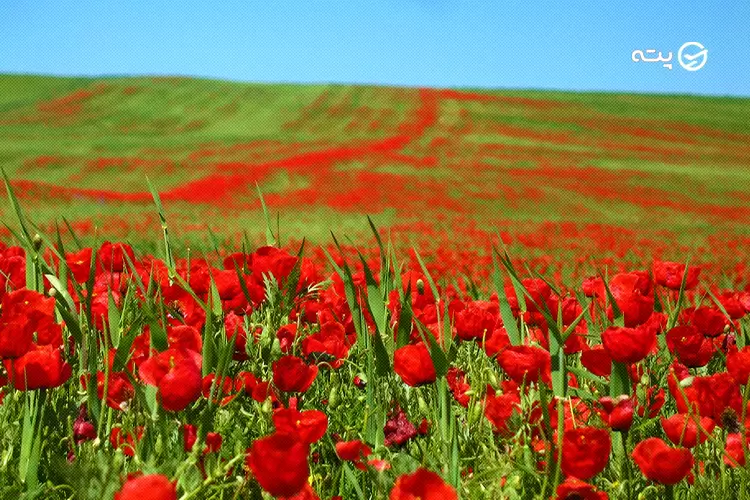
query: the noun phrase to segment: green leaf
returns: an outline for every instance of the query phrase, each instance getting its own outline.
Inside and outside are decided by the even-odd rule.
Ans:
[[[614,398],[620,395],[629,395],[631,387],[630,377],[627,369],[627,365],[612,360],[612,369],[610,379],[610,396]]]
[[[493,264],[494,268],[493,275],[493,282],[498,295],[498,299],[502,320],[512,346],[517,346],[522,344],[522,342],[516,319],[513,315],[509,302],[507,298],[499,266],[497,260],[497,251],[493,248]]]
[[[625,321],[623,312],[620,309],[612,293],[611,292],[606,279],[600,272],[599,275],[604,285],[609,305],[611,306],[613,315],[613,322],[615,326],[621,327],[625,327]]]
[[[422,322],[415,318],[416,323],[423,341],[429,348],[430,355],[437,377],[444,377],[449,368],[447,357],[445,353],[433,335]]]
[[[169,239],[167,222],[158,192],[147,177],[145,178],[157,208],[161,224],[165,249],[165,262],[170,272],[174,272],[175,268],[175,264]]]
[[[274,246],[280,244],[274,236],[270,216],[259,186],[258,186],[256,182],[256,187],[266,222],[266,244],[269,246]]]
[[[408,344],[411,336],[412,322],[413,315],[411,301],[411,283],[409,281],[406,292],[401,301],[400,314],[399,313],[397,336],[396,349]]]
[[[29,249],[33,249],[33,241],[25,222],[25,218],[23,214],[19,203],[16,197],[4,168],[0,168],[5,185],[8,197],[24,237],[21,243],[24,243]]]

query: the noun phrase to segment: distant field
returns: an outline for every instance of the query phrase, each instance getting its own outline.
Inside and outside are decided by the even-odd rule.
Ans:
[[[263,85],[180,78],[62,78],[0,75],[0,160],[32,219],[48,228],[64,215],[81,235],[128,238],[135,243],[158,241],[159,227],[145,180],[147,175],[161,193],[175,238],[195,246],[208,242],[207,228],[236,247],[243,232],[259,242],[265,227],[255,187],[257,183],[272,211],[280,214],[282,238],[329,243],[331,230],[338,235],[360,236],[368,230],[365,213],[399,242],[481,253],[499,233],[514,248],[542,262],[563,256],[584,260],[593,253],[600,257],[648,259],[653,255],[701,260],[707,253],[716,265],[727,267],[746,262],[750,238],[750,99],[525,91],[478,91],[331,85]],[[10,224],[6,204],[2,205],[3,220]]]

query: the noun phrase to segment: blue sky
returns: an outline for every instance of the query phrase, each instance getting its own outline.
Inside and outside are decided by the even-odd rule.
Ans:
[[[750,2],[744,0],[713,2],[600,1],[436,0],[325,1],[313,0],[230,1],[84,0],[1,0],[0,5],[0,72],[70,75],[184,75],[259,82],[330,82],[449,87],[526,88],[705,94],[750,96]],[[701,42],[708,50],[707,64],[697,72],[684,71],[676,62],[678,48],[687,41]],[[651,49],[675,54],[671,72],[657,63],[632,62],[632,51]]]

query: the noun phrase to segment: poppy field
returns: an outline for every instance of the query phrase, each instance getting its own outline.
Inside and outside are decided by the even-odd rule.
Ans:
[[[0,261],[0,498],[153,500],[304,499],[747,499],[750,480],[750,283],[746,258],[750,249],[750,129],[747,99],[320,86],[264,86],[180,79],[66,79],[3,76],[0,83],[0,133],[0,158],[6,193]]]

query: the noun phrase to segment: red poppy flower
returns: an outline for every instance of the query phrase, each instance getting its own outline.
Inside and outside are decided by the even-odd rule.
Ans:
[[[651,351],[656,341],[656,334],[652,329],[641,326],[633,328],[621,327],[613,327],[607,329],[601,334],[603,345],[612,360],[622,363],[629,364],[635,363],[644,359]]]
[[[609,377],[611,373],[612,363],[612,359],[606,349],[602,346],[596,346],[588,350],[584,350],[581,354],[581,364],[593,374],[603,377]]]
[[[685,311],[684,314],[695,327],[703,334],[708,337],[716,337],[724,333],[725,329],[731,324],[728,318],[719,310],[712,307],[703,306],[691,311]]]
[[[275,411],[273,415],[273,421],[277,433],[284,433],[296,435],[306,444],[311,444],[322,438],[326,431],[328,424],[328,419],[324,412],[316,410],[308,410],[301,412],[295,409],[289,408],[283,408]]]
[[[471,301],[466,304],[466,307],[455,315],[455,325],[457,337],[463,340],[482,340],[483,337],[490,337],[498,321],[499,315],[499,308],[497,302],[487,301]]]
[[[744,467],[746,463],[747,451],[743,450],[742,435],[739,433],[731,433],[727,435],[725,449],[725,453],[723,460],[726,465],[730,467],[738,467],[736,466]]]
[[[36,345],[51,345],[56,348],[62,345],[61,327],[54,321],[55,298],[46,297],[40,293],[32,290],[20,289],[5,294],[2,298],[2,315],[0,315],[0,357],[7,358],[18,358],[33,348],[34,334],[36,334]]]
[[[632,457],[645,477],[652,481],[667,485],[674,485],[686,477],[692,468],[694,461],[693,456],[689,449],[683,448],[672,448],[659,438],[652,437],[638,443],[632,453]]]
[[[248,359],[246,351],[247,339],[247,331],[246,331],[243,317],[238,315],[235,312],[231,311],[225,315],[224,321],[226,334],[228,339],[235,338],[235,351],[233,357],[233,359],[240,361]]]
[[[277,496],[291,496],[297,494],[307,483],[309,475],[309,466],[307,458],[309,451],[309,446],[293,435],[276,433],[254,441],[248,452],[247,465],[262,488],[272,495]]]
[[[746,385],[750,376],[750,346],[746,346],[735,352],[731,352],[727,355],[726,364],[727,370],[737,383],[741,385]]]
[[[124,372],[111,372],[107,384],[107,405],[112,408],[118,410],[122,410],[126,408],[128,403],[135,395],[135,390],[127,376]],[[100,400],[103,396],[105,383],[105,373],[100,370],[97,374],[97,393]],[[82,385],[86,388],[88,380],[83,376],[81,378]]]
[[[183,410],[198,399],[201,395],[202,383],[200,355],[192,351],[183,349],[167,349],[143,362],[139,368],[139,375],[146,384],[158,387],[158,396],[163,408],[174,412]]]
[[[80,444],[81,442],[93,440],[97,437],[97,431],[93,424],[89,419],[86,405],[82,404],[79,410],[79,413],[73,425],[73,436],[76,444]]]
[[[168,478],[160,474],[154,474],[150,475],[143,475],[128,479],[121,489],[114,496],[114,500],[142,500],[147,497],[150,500],[176,500],[177,496],[175,486]]]
[[[444,481],[438,474],[423,468],[420,468],[411,474],[405,474],[398,477],[390,494],[390,500],[457,500],[457,495],[455,489]]]
[[[721,423],[724,412],[728,407],[738,415],[741,414],[742,398],[739,388],[730,374],[725,371],[708,376],[697,376],[682,383],[682,387],[678,387],[678,380],[685,380],[688,375],[682,376],[678,379],[672,374],[667,378],[670,391],[675,400],[679,413],[685,413],[692,411],[703,417],[712,418],[716,423]]]
[[[641,418],[648,413],[648,418],[655,418],[659,413],[665,402],[665,392],[663,388],[653,387],[649,387],[646,391],[644,401],[639,400],[635,410]]]
[[[202,353],[202,340],[201,333],[195,327],[187,325],[179,325],[177,326],[170,326],[167,330],[168,347],[177,349],[181,348],[191,350],[197,353]]]
[[[362,461],[372,453],[372,449],[360,440],[354,440],[352,441],[348,441],[336,442],[335,447],[336,453],[341,460],[350,461],[354,463],[355,467],[361,470],[365,470],[367,468]]]
[[[138,440],[139,442],[143,435],[144,429],[141,425],[135,428],[135,439],[132,433],[127,435],[121,428],[116,427],[111,430],[110,441],[112,447],[116,449],[121,448],[125,456],[130,457],[135,457],[135,441]]]
[[[66,256],[66,263],[74,278],[79,283],[84,283],[88,281],[90,274],[91,267],[92,249],[90,248],[84,248],[78,252],[72,253],[68,253]]]
[[[635,402],[632,398],[624,395],[615,399],[608,397],[603,397],[599,399],[599,403],[603,406],[602,418],[612,430],[619,431],[628,430],[633,423]]]
[[[660,261],[655,261],[653,265],[653,271],[654,279],[657,284],[664,286],[673,290],[678,290],[680,289],[686,266],[684,263]],[[700,268],[695,266],[689,266],[685,286],[686,291],[693,288],[698,284]]]
[[[308,482],[301,491],[294,495],[285,497],[281,500],[320,500],[319,496],[315,492],[312,488]]]
[[[343,325],[337,322],[328,322],[320,326],[320,331],[303,339],[302,344],[303,354],[307,357],[320,357],[329,360],[332,368],[338,368],[343,364],[343,360],[348,356],[349,349],[346,345],[345,340],[345,329]]]
[[[466,373],[456,367],[452,367],[448,369],[446,376],[446,381],[456,401],[462,406],[466,408],[469,404],[470,398],[469,394],[465,394],[472,388],[466,381]]]
[[[127,254],[131,262],[135,263],[135,255],[133,249],[130,245],[122,243],[112,243],[106,240],[101,246],[97,253],[97,257],[100,263],[102,270],[106,272],[117,273],[123,272],[127,266],[125,255]]]
[[[694,326],[688,325],[673,327],[666,335],[667,346],[672,353],[676,355],[680,362],[689,367],[701,367],[706,365],[710,360],[715,352],[713,343],[697,330]]]
[[[251,265],[253,280],[263,286],[263,276],[272,276],[279,285],[282,286],[297,262],[297,257],[290,255],[287,251],[270,246],[265,246],[257,249],[252,255]]]
[[[706,441],[715,427],[715,423],[711,418],[685,414],[676,414],[671,417],[661,419],[662,426],[669,440],[676,445],[691,448]]]
[[[318,367],[315,365],[308,365],[300,358],[295,356],[287,355],[272,364],[273,372],[273,380],[276,387],[283,392],[303,392],[307,391],[315,379],[318,373]]]
[[[388,447],[395,445],[398,446],[402,445],[410,439],[414,438],[418,434],[417,429],[414,425],[408,418],[406,414],[401,408],[397,408],[394,412],[391,413],[384,427],[384,431],[385,439],[384,444]]]
[[[492,423],[495,433],[506,434],[509,432],[509,422],[514,413],[521,414],[520,398],[516,393],[512,392],[498,395],[491,391],[486,395],[484,413],[487,419]]]
[[[549,352],[538,347],[521,345],[523,346],[509,346],[501,352],[497,359],[498,363],[509,377],[518,384],[535,382],[541,379],[543,383],[551,384],[551,357]]]
[[[511,344],[505,327],[494,328],[491,334],[486,337],[482,346],[487,356],[492,357],[496,356],[498,354]]]
[[[222,383],[216,383],[217,387],[214,387],[215,374],[211,373],[204,377],[202,381],[202,388],[201,393],[204,398],[209,399],[211,395],[211,391],[214,390],[214,403],[224,406],[231,402],[237,395],[235,388],[235,382],[231,377],[225,376]]]
[[[607,500],[608,496],[605,492],[599,491],[592,485],[573,477],[569,477],[559,485],[556,491],[557,495],[557,500]]]
[[[42,388],[52,388],[60,386],[70,378],[72,370],[69,364],[63,360],[61,351],[50,346],[37,346],[19,358],[12,360],[4,360],[5,367],[10,376],[11,383],[18,390],[32,390]]]
[[[394,356],[394,370],[408,386],[415,387],[431,383],[436,380],[436,372],[429,352],[426,346],[421,343],[406,345],[396,350]]]
[[[183,432],[184,448],[184,452],[191,452],[197,439],[197,428],[191,424],[184,424],[182,428]],[[213,432],[208,432],[205,439],[206,445],[203,451],[204,454],[219,452],[223,439],[219,433]]]
[[[279,340],[279,344],[280,348],[283,353],[289,353],[296,338],[297,334],[297,326],[294,322],[280,327],[276,334],[277,339]]]
[[[607,466],[611,449],[611,438],[608,430],[591,427],[578,427],[578,428],[566,431],[563,436],[563,443],[561,469],[566,476],[572,476],[584,480],[591,478],[603,470]]]

